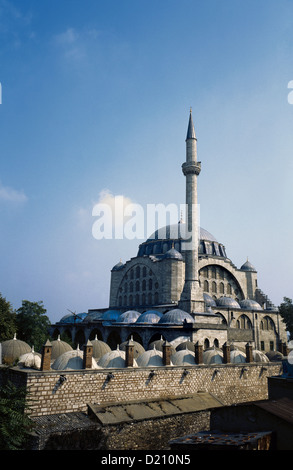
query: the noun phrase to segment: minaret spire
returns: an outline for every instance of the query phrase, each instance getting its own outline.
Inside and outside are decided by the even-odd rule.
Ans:
[[[186,225],[185,257],[185,281],[184,286],[179,303],[179,307],[190,313],[204,310],[204,303],[203,298],[199,284],[198,269],[198,240],[199,236],[198,217],[197,190],[197,178],[201,170],[201,163],[197,161],[197,141],[192,116],[192,109],[190,109],[189,119],[186,140],[186,160],[182,167],[183,174],[186,178],[186,206],[187,210]]]

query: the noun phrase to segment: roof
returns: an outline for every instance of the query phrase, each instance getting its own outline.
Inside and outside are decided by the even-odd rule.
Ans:
[[[88,407],[90,416],[95,418],[103,425],[116,424],[171,416],[201,411],[222,406],[222,403],[209,393],[199,392],[193,395],[177,397],[167,397],[163,399],[159,399],[140,401],[136,401],[121,403],[110,403],[104,405],[94,404],[89,404]]]
[[[262,409],[271,414],[278,417],[291,424],[293,424],[293,399],[285,397],[281,397],[283,398],[273,400],[269,400],[257,402],[254,403],[255,406]]]

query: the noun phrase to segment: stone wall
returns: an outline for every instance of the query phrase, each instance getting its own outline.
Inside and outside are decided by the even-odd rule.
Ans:
[[[135,368],[91,370],[92,369],[57,371],[37,371],[25,369],[11,368],[10,373],[11,380],[21,383],[26,383],[31,397],[33,401],[31,405],[32,416],[38,416],[87,410],[87,404],[94,403],[120,402],[188,395],[203,391],[213,394],[225,405],[267,398],[267,377],[280,375],[281,363],[246,363],[237,365],[233,364],[216,364],[211,366],[203,365],[189,366],[184,368],[175,366],[155,367],[153,377],[150,368]]]

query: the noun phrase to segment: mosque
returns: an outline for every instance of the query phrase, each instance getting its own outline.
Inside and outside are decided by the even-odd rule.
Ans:
[[[109,301],[109,308],[89,310],[85,313],[65,315],[55,324],[50,327],[52,337],[65,334],[76,344],[82,345],[95,338],[106,343],[112,349],[132,338],[146,350],[156,341],[166,340],[175,347],[184,342],[201,343],[206,351],[210,347],[222,348],[226,343],[243,349],[248,342],[256,350],[266,353],[280,351],[287,340],[285,326],[276,308],[258,286],[257,271],[248,259],[239,269],[227,256],[225,246],[206,230],[198,226],[197,201],[197,180],[201,171],[201,163],[197,158],[197,139],[191,110],[190,112],[186,138],[186,159],[182,166],[182,172],[186,179],[186,223],[181,220],[176,224],[171,224],[158,229],[145,241],[139,245],[137,255],[124,263],[120,262],[112,268]]]

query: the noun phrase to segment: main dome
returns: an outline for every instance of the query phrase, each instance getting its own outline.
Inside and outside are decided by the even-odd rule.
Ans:
[[[169,250],[174,249],[180,253],[184,253],[183,243],[189,239],[185,236],[186,228],[186,224],[181,221],[176,224],[172,224],[162,227],[151,234],[146,241],[140,244],[138,252],[138,256],[148,256],[152,255],[158,258],[162,258]],[[199,254],[215,256],[225,258],[227,257],[224,245],[218,242],[216,238],[208,231],[200,227],[199,242],[199,248],[198,250]]]

